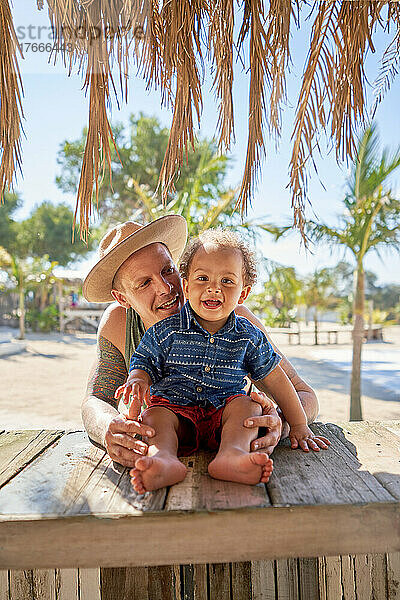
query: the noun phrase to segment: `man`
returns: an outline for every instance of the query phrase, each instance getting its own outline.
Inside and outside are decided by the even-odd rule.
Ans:
[[[104,312],[98,331],[97,358],[89,375],[87,394],[82,405],[82,420],[91,440],[105,448],[111,459],[127,467],[133,467],[138,456],[146,454],[147,444],[136,436],[153,437],[154,430],[119,413],[114,395],[117,388],[126,381],[131,352],[139,342],[145,330],[157,322],[179,311],[185,303],[180,278],[175,264],[183,251],[187,237],[187,222],[179,215],[168,215],[144,226],[131,222],[120,224],[107,233],[100,242],[99,251],[100,258],[84,281],[83,294],[89,302],[117,301]],[[252,450],[262,449],[270,455],[282,435],[287,435],[287,428],[282,417],[264,394],[252,393],[252,398],[262,405],[264,415],[245,420],[244,426],[267,427],[267,434],[252,443]],[[283,356],[281,365],[294,386],[310,422],[314,420],[318,412],[318,403],[314,392],[298,375],[288,360]],[[236,313],[247,318],[266,334],[263,324],[243,305],[237,307]]]

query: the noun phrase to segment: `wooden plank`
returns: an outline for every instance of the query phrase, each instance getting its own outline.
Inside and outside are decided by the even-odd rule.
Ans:
[[[318,559],[314,557],[310,558],[299,558],[298,562],[299,584],[300,599],[304,600],[319,600],[318,565]]]
[[[33,594],[32,571],[22,570],[11,570],[9,574],[9,586],[10,600],[32,600]]]
[[[262,507],[270,505],[264,484],[253,486],[213,479],[208,475],[207,468],[215,454],[202,452],[194,456],[186,457],[181,459],[188,469],[187,475],[183,481],[171,487],[168,494],[165,507],[166,511],[183,510],[202,510],[229,509],[248,507]]]
[[[340,556],[333,556],[329,557],[324,557],[325,567],[325,576],[326,596],[326,600],[337,600],[342,597],[341,570],[341,563]]]
[[[131,600],[151,600],[148,595],[148,567],[137,567],[135,568],[126,568],[125,596]],[[121,600],[121,595],[116,596],[116,600]]]
[[[388,600],[400,600],[400,552],[394,553],[388,553],[386,557],[387,561],[387,574],[388,596]]]
[[[372,570],[371,574],[372,586],[372,596],[373,600],[381,598],[385,599],[388,597],[387,586],[387,569],[386,558],[385,554],[381,553],[381,554],[371,554],[372,564]]]
[[[360,463],[360,467],[369,471],[394,498],[400,500],[400,463],[399,459],[400,445],[400,438],[392,431],[398,429],[397,427],[387,428],[380,423],[356,422],[352,422],[339,426],[331,424],[326,425],[342,442],[344,437],[348,443],[353,444],[356,449],[357,458]]]
[[[62,436],[63,431],[57,430],[51,431],[37,430],[21,431],[4,432],[0,437],[0,487],[1,487],[24,468],[55,441]]]
[[[149,567],[148,572],[148,593],[149,599],[170,600],[178,600],[175,594],[175,571],[173,565],[167,565],[169,566]]]
[[[277,576],[276,580],[277,596],[278,600],[300,600],[299,596],[298,577],[298,563],[296,558],[289,558],[287,559],[278,559],[276,562],[276,568]]]
[[[2,570],[4,571],[0,571],[0,600],[9,600],[9,583],[8,581],[9,575],[7,570]]]
[[[177,584],[176,587],[176,594],[177,598],[182,598],[185,600],[208,600],[207,586],[208,572],[207,564],[191,564],[189,565],[182,565],[179,567],[180,573],[180,580],[176,579]]]
[[[354,559],[355,571],[355,576],[356,596],[357,600],[372,600],[372,591],[371,570],[372,572],[371,563],[371,555],[365,554],[357,554]]]
[[[237,600],[252,600],[252,592],[251,569],[251,562],[233,562],[231,565],[231,597]]]
[[[137,514],[143,511],[162,510],[164,505],[167,492],[166,488],[140,495],[133,490],[130,482],[129,469],[113,462],[108,455],[103,455],[101,462],[97,462],[97,457],[92,450],[90,455],[86,456],[85,461],[81,461],[78,467],[71,475],[68,485],[69,489],[66,495],[72,498],[70,491],[78,490],[65,513],[69,515],[88,514],[94,513],[101,514]]]
[[[88,440],[85,432],[69,432],[58,439],[52,447],[30,464],[16,477],[0,490],[0,512],[4,515],[39,515],[43,516],[83,514],[94,512],[98,514],[137,514],[144,510],[160,510],[163,506],[166,494],[166,489],[139,497],[131,487],[127,470],[116,463],[112,462],[105,452],[93,446]]]
[[[326,577],[326,562],[324,556],[318,556],[318,570],[319,588],[319,592],[320,596],[319,600],[327,600]]]
[[[276,593],[275,580],[276,568],[275,561],[271,560],[266,561],[252,561],[251,566],[252,596],[252,600],[276,600]]]
[[[267,485],[267,490],[274,506],[301,505],[351,504],[358,503],[393,501],[393,497],[377,480],[372,474],[360,469],[361,465],[357,459],[339,439],[320,424],[312,424],[313,432],[330,437],[331,445],[327,451],[305,453],[300,450],[291,450],[289,441],[285,440],[274,450],[274,471]]]
[[[218,600],[231,600],[230,577],[230,565],[225,563],[213,563],[209,565],[209,582],[210,598],[218,598]]]
[[[344,555],[340,557],[341,561],[341,572],[342,582],[343,600],[356,600],[355,580],[354,565],[354,555]]]
[[[229,561],[255,560],[297,556],[346,554],[350,553],[400,551],[400,503],[378,503],[368,505],[299,506],[295,508],[246,509],[231,511],[214,511],[190,513],[142,513],[138,516],[112,518],[100,516],[41,519],[14,519],[0,515],[0,568],[57,568],[103,566],[137,566],[214,562],[222,559]],[[141,553],[132,552],[132,540],[141,539]]]
[[[208,600],[208,592],[207,587],[208,583],[208,568],[206,564],[194,564],[193,567],[193,584],[194,582],[193,590],[194,588],[193,600]]]
[[[47,570],[42,570],[36,569],[32,571],[33,597],[42,600],[56,600],[55,569]]]
[[[56,569],[55,574],[56,596],[57,600],[79,600],[79,573],[78,569]]]
[[[100,587],[100,568],[92,568],[90,569],[79,569],[79,600],[101,600]]]
[[[87,435],[83,432],[69,432],[57,440],[52,447],[30,464],[15,478],[0,490],[0,513],[7,515],[11,513],[18,515],[30,514],[47,515],[59,515],[65,513],[79,492],[74,472],[81,473],[88,463],[87,475],[88,479],[104,455],[105,452],[94,447],[88,440]],[[84,482],[80,481],[81,487]]]
[[[148,594],[148,568],[144,567],[128,568],[103,568],[100,570],[101,574],[101,600],[119,600],[122,598],[129,598],[129,600],[150,600]]]

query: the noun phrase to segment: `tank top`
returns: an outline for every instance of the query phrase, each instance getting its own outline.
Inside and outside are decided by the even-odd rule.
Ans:
[[[127,371],[129,372],[130,359],[134,351],[139,344],[145,332],[145,329],[142,321],[139,315],[131,307],[127,310],[126,319],[125,351],[125,360]]]

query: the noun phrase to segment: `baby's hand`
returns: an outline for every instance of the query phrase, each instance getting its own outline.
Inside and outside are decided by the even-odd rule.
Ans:
[[[129,375],[127,380],[124,385],[120,386],[115,393],[115,397],[118,401],[122,397],[124,404],[129,404],[130,396],[132,396],[132,401],[129,407],[128,417],[135,420],[138,416],[143,403],[149,400],[150,394],[150,388],[148,382],[133,373]]]
[[[326,438],[322,436],[315,436],[311,429],[306,425],[299,424],[301,425],[294,425],[290,427],[289,437],[291,442],[291,448],[295,449],[299,447],[305,452],[309,452],[309,450],[319,451],[320,448],[327,449],[331,442]]]

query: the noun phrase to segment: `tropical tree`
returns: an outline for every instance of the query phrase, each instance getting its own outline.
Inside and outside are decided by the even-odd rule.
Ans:
[[[161,125],[157,119],[140,114],[138,118],[131,115],[127,126],[118,123],[112,130],[119,146],[118,155],[115,149],[111,155],[112,185],[110,179],[110,173],[106,171],[99,187],[98,210],[103,230],[116,222],[134,218],[139,221],[147,221],[172,211],[186,216],[192,215],[193,224],[202,222],[210,210],[222,200],[222,209],[216,209],[217,213],[225,212],[227,216],[233,212],[235,192],[223,184],[228,168],[228,156],[218,154],[215,144],[207,139],[198,140],[195,144],[195,149],[188,152],[187,159],[182,166],[173,191],[168,196],[166,206],[163,206],[158,180],[168,142],[169,130]],[[61,167],[61,173],[55,180],[62,191],[75,194],[79,181],[82,156],[88,131],[84,130],[80,139],[63,143],[58,156],[58,162]]]
[[[19,339],[25,339],[25,298],[28,288],[34,289],[48,282],[53,277],[53,270],[58,262],[50,262],[48,256],[32,259],[19,257],[15,254],[11,254],[0,246],[0,269],[7,273],[9,281],[8,289],[17,292],[19,301],[18,307],[19,327]]]
[[[361,397],[361,363],[364,332],[365,280],[364,260],[367,254],[373,251],[379,255],[383,248],[400,251],[400,201],[394,197],[387,181],[389,177],[400,165],[400,147],[392,154],[386,149],[379,153],[379,140],[375,126],[371,126],[365,132],[358,146],[357,158],[348,181],[348,192],[344,200],[345,210],[337,227],[333,227],[312,221],[308,223],[308,231],[311,237],[318,242],[323,241],[333,246],[346,247],[354,257],[353,342],[351,386],[350,420],[362,420]]]
[[[264,260],[263,264],[266,274],[266,278],[261,292],[252,294],[249,298],[249,306],[263,318],[267,317],[268,324],[275,325],[286,326],[294,320],[294,310],[302,301],[302,284],[293,267],[286,267],[275,262]]]
[[[303,288],[303,299],[307,307],[312,308],[313,310],[314,326],[314,344],[318,346],[319,320],[319,313],[330,308],[335,303],[334,288],[335,279],[331,269],[324,268],[315,271],[304,279]]]
[[[119,148],[119,154],[114,149],[111,154],[111,165],[112,185],[110,178],[110,173],[106,172],[99,188],[98,211],[101,221],[99,230],[103,232],[117,221],[132,220],[145,223],[172,212],[184,216],[188,224],[189,235],[196,235],[206,229],[220,225],[242,230],[243,235],[254,236],[256,231],[262,226],[269,227],[260,220],[256,222],[243,221],[234,210],[237,199],[237,190],[225,185],[225,179],[229,165],[228,157],[218,152],[215,143],[206,139],[196,141],[193,148],[188,152],[172,191],[168,194],[167,202],[163,205],[158,180],[168,142],[169,130],[161,125],[157,119],[140,114],[137,119],[131,114],[127,127],[119,123],[112,129]],[[84,130],[80,139],[63,143],[58,155],[58,162],[61,167],[61,173],[56,179],[57,184],[61,190],[67,193],[75,193],[79,180],[82,155],[86,141],[87,131]]]
[[[87,245],[78,239],[72,240],[72,229],[73,213],[70,207],[63,203],[55,205],[49,201],[45,201],[35,207],[28,218],[16,224],[17,236],[14,240],[17,244],[17,254],[23,246],[27,255],[34,258],[40,258],[47,254],[52,262],[56,261],[60,266],[66,266],[73,262],[77,261],[84,256],[92,249],[95,236],[89,236]]]
[[[49,285],[54,281],[53,269],[58,264],[65,266],[88,252],[92,245],[92,239],[88,245],[83,244],[80,240],[73,244],[71,226],[73,214],[70,208],[64,204],[54,205],[49,202],[44,202],[35,208],[29,217],[22,221],[16,221],[13,214],[20,204],[19,197],[15,195],[10,198],[10,202],[0,207],[4,218],[0,226],[2,236],[0,240],[0,269],[6,273],[7,277],[5,290],[18,292],[18,308],[20,335],[21,340],[25,335],[25,297],[28,289],[40,294],[41,298],[40,306],[43,310]]]

